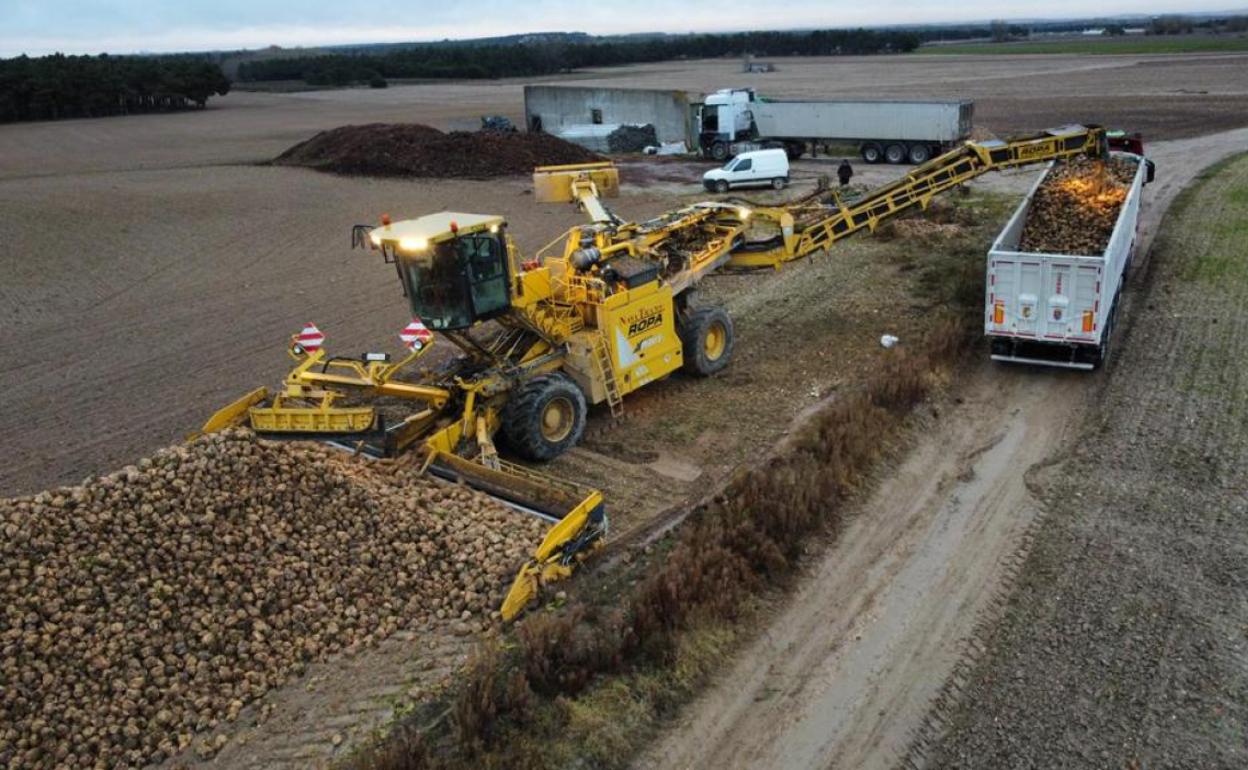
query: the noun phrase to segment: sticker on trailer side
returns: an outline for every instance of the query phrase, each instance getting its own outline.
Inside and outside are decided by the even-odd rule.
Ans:
[[[1019,148],[1017,156],[1019,160],[1026,160],[1038,157],[1045,157],[1050,156],[1056,152],[1058,148],[1056,138],[1046,142],[1030,145],[1026,145]]]

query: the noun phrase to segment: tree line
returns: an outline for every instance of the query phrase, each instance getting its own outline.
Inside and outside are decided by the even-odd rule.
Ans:
[[[230,83],[216,63],[198,56],[141,57],[137,56],[70,56],[56,54],[37,58],[23,56],[0,60],[0,122],[104,116],[203,107],[211,96],[228,94]]]
[[[921,43],[915,32],[858,30],[798,32],[758,32],[650,38],[640,40],[612,39],[583,42],[552,41],[535,44],[498,44],[454,46],[422,45],[381,53],[340,53],[249,61],[239,64],[238,79],[245,82],[285,80],[302,80],[312,85],[344,85],[370,82],[375,85],[388,78],[431,79],[443,78],[476,79],[554,74],[582,68],[663,61],[684,58],[710,58],[751,54],[762,56],[808,56],[855,55],[913,51]]]

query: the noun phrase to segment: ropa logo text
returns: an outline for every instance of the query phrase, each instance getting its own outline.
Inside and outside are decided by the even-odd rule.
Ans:
[[[621,319],[627,326],[626,336],[630,338],[657,327],[661,326],[663,319],[663,309],[661,304],[650,308],[644,309]]]

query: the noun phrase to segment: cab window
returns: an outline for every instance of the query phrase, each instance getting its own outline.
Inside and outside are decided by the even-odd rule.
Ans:
[[[486,316],[507,307],[508,299],[505,255],[500,238],[492,236],[479,235],[460,238],[456,242],[462,261],[466,264],[475,314],[479,317]]]
[[[747,171],[752,169],[752,159],[741,159],[738,163],[733,170],[738,172]]]
[[[473,324],[472,309],[463,290],[462,272],[454,251],[440,244],[428,260],[401,258],[402,274],[413,311],[430,328],[436,330],[448,330],[465,328]]]

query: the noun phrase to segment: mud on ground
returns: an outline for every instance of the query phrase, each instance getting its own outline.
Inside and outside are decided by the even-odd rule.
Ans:
[[[1132,326],[1068,456],[1037,481],[1049,511],[999,626],[982,640],[986,651],[963,685],[959,702],[940,715],[952,727],[929,754],[929,767],[1232,768],[1248,764],[1248,675],[1244,664],[1248,641],[1248,527],[1248,468],[1243,461],[1248,444],[1248,355],[1245,295],[1248,279],[1241,245],[1248,217],[1248,157],[1242,155],[1184,196],[1163,226],[1141,296],[1134,301]]]

